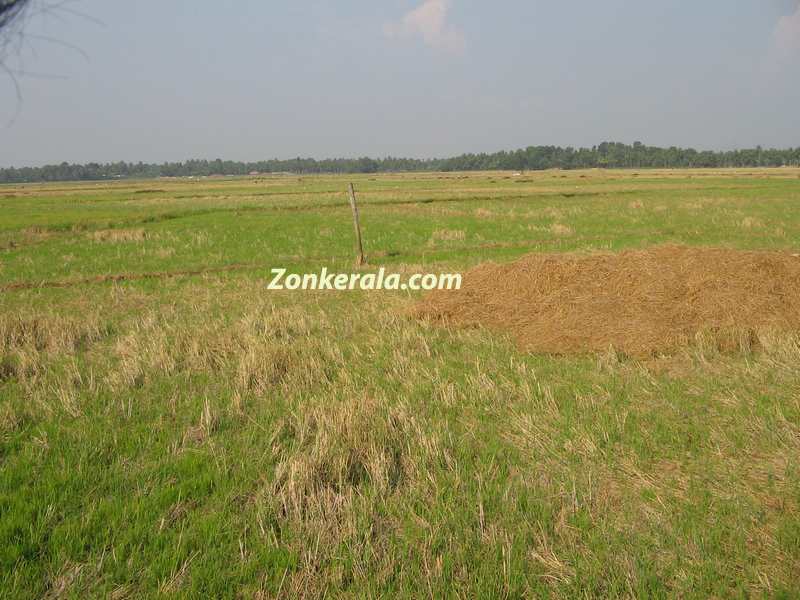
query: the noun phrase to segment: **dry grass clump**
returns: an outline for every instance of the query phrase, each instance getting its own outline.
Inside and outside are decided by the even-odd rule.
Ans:
[[[0,441],[5,441],[4,438],[7,434],[14,432],[18,429],[22,421],[20,415],[8,404],[0,404]]]
[[[154,250],[153,253],[155,256],[161,259],[165,259],[170,258],[175,255],[176,251],[174,247],[161,247]]]
[[[49,579],[47,592],[43,597],[44,600],[55,600],[69,596],[72,587],[79,582],[87,565],[68,561],[63,565],[58,573],[53,573]]]
[[[273,455],[277,457],[274,474],[253,497],[259,527],[268,538],[276,533],[265,530],[280,522],[280,535],[295,540],[290,546],[299,556],[299,568],[291,573],[286,582],[288,596],[323,596],[327,590],[354,584],[353,578],[389,577],[396,568],[396,560],[389,543],[398,524],[390,517],[386,507],[399,499],[430,496],[429,488],[436,480],[436,471],[453,463],[439,433],[428,431],[409,406],[390,405],[387,400],[351,390],[349,386],[343,399],[308,400],[280,422],[272,438]],[[353,563],[348,567],[337,560],[345,548]],[[319,578],[320,568],[324,568],[328,576]]]
[[[109,331],[108,326],[102,322],[97,315],[89,314],[79,319],[62,317],[57,315],[7,315],[0,315],[0,352],[9,352],[20,349],[33,349],[38,351],[71,352],[91,342],[96,341],[108,335]]]
[[[180,373],[201,375],[210,373],[230,380],[237,393],[262,394],[273,388],[302,389],[328,378],[340,359],[339,352],[329,339],[315,334],[312,319],[301,310],[266,308],[253,308],[232,324],[221,318],[197,326],[185,322],[173,323],[169,316],[152,313],[141,317],[132,329],[117,339],[112,351],[116,363],[105,380],[115,390],[140,387],[155,377]]]
[[[293,519],[300,520],[333,518],[343,507],[352,503],[354,496],[368,487],[379,494],[388,494],[405,482],[415,467],[408,462],[414,458],[408,455],[409,445],[418,427],[415,419],[409,411],[402,409],[386,409],[370,397],[353,397],[331,405],[305,406],[285,420],[278,435],[286,439],[279,452],[281,457],[270,492],[282,514]]]
[[[466,238],[466,232],[463,230],[438,230],[433,232],[429,242],[432,245],[438,242],[447,242],[464,241]]]
[[[114,243],[127,242],[140,242],[149,239],[150,234],[143,229],[140,228],[136,229],[113,229],[92,231],[86,234],[89,239],[96,242]]]
[[[53,357],[68,358],[111,335],[111,328],[95,314],[87,314],[82,319],[67,318],[56,315],[8,315],[0,315],[0,382],[7,380],[14,379],[25,385],[32,383],[47,367]]]
[[[743,229],[759,229],[765,226],[764,222],[756,217],[748,216],[741,220],[740,225]]]
[[[565,237],[573,235],[574,231],[571,227],[560,223],[554,223],[549,227],[550,232],[556,236]]]
[[[462,290],[432,292],[413,310],[416,316],[468,326],[480,325],[513,334],[523,349],[553,353],[604,352],[610,347],[630,355],[650,355],[690,343],[714,344],[724,350],[752,350],[769,331],[792,332],[800,330],[800,258],[788,252],[750,251],[666,246],[645,250],[585,255],[532,254],[510,264],[483,264],[465,274]]]

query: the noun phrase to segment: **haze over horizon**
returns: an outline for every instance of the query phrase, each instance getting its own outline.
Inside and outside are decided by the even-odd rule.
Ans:
[[[507,0],[501,7],[467,0],[414,0],[271,3],[243,0],[234,9],[204,0],[124,3],[78,0],[27,20],[23,45],[12,44],[4,63],[16,75],[22,98],[18,101],[12,76],[0,75],[0,167],[127,160],[157,162],[204,158],[251,160],[297,157],[402,156],[428,158],[540,145],[591,146],[606,140],[721,150],[758,146],[782,148],[800,146],[800,0],[758,0],[654,3],[614,0],[565,4],[541,0]]]

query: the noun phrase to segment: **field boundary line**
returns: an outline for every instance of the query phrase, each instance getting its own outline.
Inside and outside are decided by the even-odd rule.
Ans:
[[[69,280],[56,280],[28,281],[16,282],[0,286],[0,292],[46,288],[64,288],[101,283],[155,279],[165,279],[206,274],[236,271],[259,268],[264,265],[250,263],[237,264],[188,270],[108,274]]]

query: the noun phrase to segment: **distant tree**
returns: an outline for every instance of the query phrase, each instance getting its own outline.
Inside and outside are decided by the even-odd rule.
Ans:
[[[330,173],[370,173],[430,171],[525,170],[596,168],[675,168],[698,167],[767,167],[800,166],[800,147],[787,149],[768,149],[760,148],[722,152],[704,151],[678,147],[662,148],[647,146],[641,143],[630,145],[614,142],[605,142],[590,148],[564,148],[552,146],[534,146],[511,152],[503,151],[492,154],[466,154],[445,159],[417,159],[390,157],[376,159],[365,157],[353,159],[336,158],[321,160],[299,157],[287,160],[276,159],[253,162],[196,159],[174,163],[155,164],[118,162],[105,164],[74,165],[66,163],[33,168],[0,168],[0,183],[22,183],[29,182],[97,180],[112,178],[148,178],[164,176],[178,177],[220,175],[245,175],[250,172],[273,173],[291,172],[301,174]]]

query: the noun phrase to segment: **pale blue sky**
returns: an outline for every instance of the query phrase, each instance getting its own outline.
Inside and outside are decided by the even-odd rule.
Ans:
[[[799,0],[604,0],[508,0],[488,3],[471,0],[322,0],[209,2],[204,0],[76,0],[66,5],[103,23],[65,12],[31,20],[23,52],[6,58],[7,66],[28,72],[18,78],[23,98],[18,107],[11,79],[0,76],[0,166],[116,160],[157,161],[220,157],[237,160],[310,156],[442,156],[543,144],[591,146],[604,140],[723,149],[759,145],[783,147],[800,145],[800,12]],[[78,46],[86,56],[53,42],[40,35]]]

